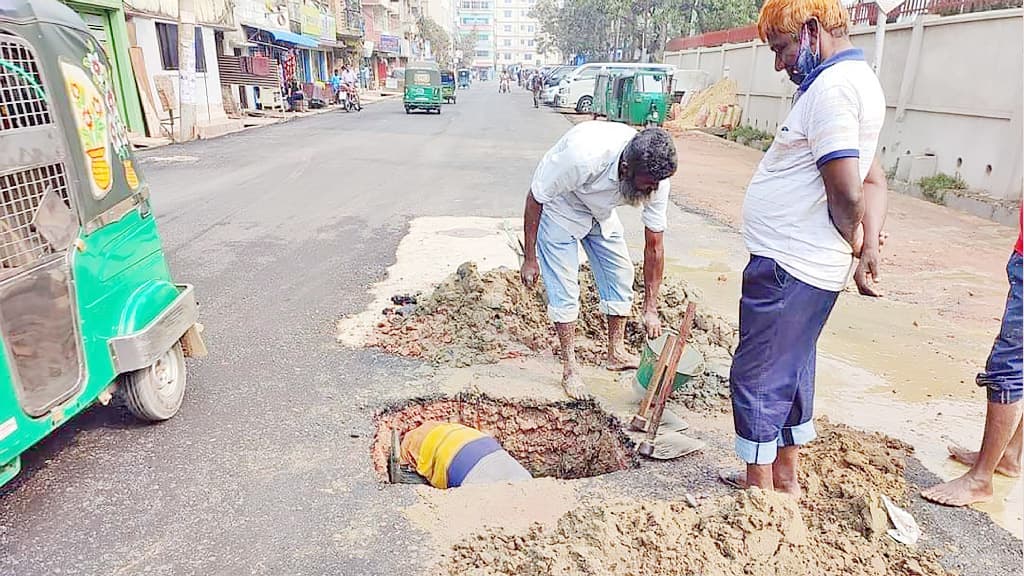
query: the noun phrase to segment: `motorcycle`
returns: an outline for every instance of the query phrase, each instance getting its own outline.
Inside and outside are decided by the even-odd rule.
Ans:
[[[346,112],[357,111],[359,108],[354,96],[350,93],[350,89],[344,87],[339,90],[337,95],[338,103]]]

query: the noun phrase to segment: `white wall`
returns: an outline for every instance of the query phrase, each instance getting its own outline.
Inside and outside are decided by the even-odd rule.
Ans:
[[[1024,10],[1012,9],[945,17],[923,16],[911,22],[888,25],[879,76],[888,104],[886,123],[879,141],[880,159],[887,170],[898,164],[902,173],[912,157],[928,154],[936,157],[937,171],[960,175],[972,189],[982,190],[997,198],[1019,200],[1022,192],[1022,104],[1024,88],[1021,71],[1024,66]],[[712,83],[727,75],[737,82],[744,123],[773,133],[789,111],[794,87],[783,72],[774,72],[774,54],[760,41],[666,53],[665,61],[683,69],[702,69],[709,73]],[[869,63],[874,61],[875,29],[868,27],[852,31],[851,40],[864,50]]]
[[[208,27],[202,29],[206,67],[206,73],[196,73],[196,120],[198,124],[212,124],[227,119],[223,106],[220,77],[218,72],[214,31]],[[154,78],[158,76],[169,76],[177,92],[178,88],[178,70],[163,70],[160,55],[160,50],[156,30],[156,20],[137,16],[133,18],[135,25],[137,43],[143,52],[154,102],[157,112],[162,120],[166,120],[169,116],[163,109],[158,95]],[[175,94],[176,103],[181,99]],[[177,107],[174,118],[178,117]]]

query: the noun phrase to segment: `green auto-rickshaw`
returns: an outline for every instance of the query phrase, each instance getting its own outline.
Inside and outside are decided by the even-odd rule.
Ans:
[[[606,69],[602,69],[595,78],[595,87],[593,95],[592,112],[592,116],[595,120],[600,117],[607,116],[607,112],[608,98],[611,92],[611,81],[616,74]]]
[[[415,110],[435,111],[441,114],[442,92],[441,77],[439,68],[435,63],[427,62],[411,63],[405,69],[404,107],[407,114]]]
[[[634,126],[657,126],[663,123],[667,114],[671,76],[662,70],[639,70],[624,73],[610,79],[605,106],[605,114],[609,121],[622,122]]]
[[[471,70],[463,68],[457,70],[458,86],[461,89],[469,89],[471,82]]]
[[[456,102],[456,84],[455,73],[450,70],[442,70],[441,73],[442,96],[445,102],[455,104]]]
[[[141,174],[119,112],[111,70],[104,51],[79,16],[56,0],[21,0],[0,4],[0,215],[0,485],[8,481],[20,471],[21,453],[95,402],[107,404],[116,393],[134,414],[149,422],[170,419],[180,408],[186,384],[185,357],[205,354],[192,286],[173,282],[151,209],[148,186]]]

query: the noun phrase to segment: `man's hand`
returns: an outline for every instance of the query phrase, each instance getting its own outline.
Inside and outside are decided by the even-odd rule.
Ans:
[[[854,275],[854,280],[858,288],[859,293],[866,296],[879,297],[883,295],[881,291],[877,290],[874,284],[880,282],[880,261],[881,259],[879,247],[871,246],[863,249],[860,254],[859,259]]]
[[[539,265],[537,259],[528,257],[523,260],[521,268],[521,278],[524,284],[529,287],[534,285],[540,274]]]
[[[645,307],[642,315],[644,324],[648,338],[652,340],[657,339],[662,334],[662,324],[657,309],[653,308]]]

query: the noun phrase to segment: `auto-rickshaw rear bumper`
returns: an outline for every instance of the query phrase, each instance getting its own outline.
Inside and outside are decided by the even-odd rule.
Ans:
[[[144,368],[152,364],[180,340],[185,339],[187,348],[201,353],[186,354],[192,356],[205,355],[198,323],[198,307],[195,299],[193,286],[188,284],[177,285],[180,294],[159,315],[143,328],[130,334],[110,339],[109,345],[116,372],[120,374]]]

